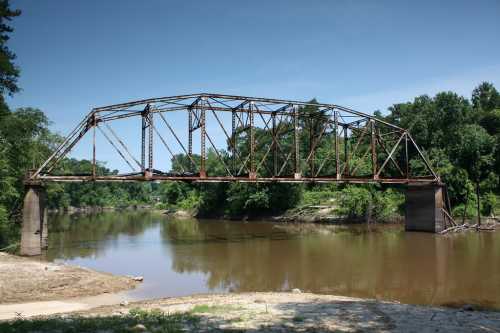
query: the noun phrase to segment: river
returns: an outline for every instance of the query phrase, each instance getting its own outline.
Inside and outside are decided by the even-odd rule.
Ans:
[[[140,211],[110,212],[93,215],[51,215],[49,222],[49,242],[48,259],[121,275],[144,276],[144,284],[128,293],[132,299],[141,299],[188,295],[198,293],[263,291],[285,291],[295,288],[310,292],[397,301],[404,303],[436,305],[452,305],[472,304],[484,307],[500,309],[500,231],[443,236],[425,233],[404,232],[402,225],[378,226],[357,225],[342,227],[336,231],[301,235],[283,228],[279,223],[212,220],[175,220],[158,213]]]

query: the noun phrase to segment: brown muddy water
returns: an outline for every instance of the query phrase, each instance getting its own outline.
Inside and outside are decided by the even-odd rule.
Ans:
[[[337,232],[300,235],[282,228],[279,223],[211,220],[174,220],[158,213],[140,212],[109,212],[90,216],[51,215],[49,225],[48,259],[121,275],[144,276],[144,283],[137,289],[129,292],[130,298],[141,299],[187,295],[195,293],[263,291],[286,291],[296,288],[309,292],[398,301],[404,303],[438,305],[452,305],[473,304],[500,310],[500,231],[441,236],[432,234],[404,232],[402,226],[374,226],[359,225],[340,228]]]

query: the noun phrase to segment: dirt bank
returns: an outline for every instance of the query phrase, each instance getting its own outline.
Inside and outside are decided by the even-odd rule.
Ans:
[[[73,297],[97,295],[105,293],[112,293],[133,288],[138,284],[132,278],[116,276],[110,274],[97,272],[89,269],[61,264],[56,264],[40,260],[15,256],[0,252],[0,304],[64,299]]]
[[[74,329],[91,326],[97,330],[112,332],[128,331],[135,328],[150,332],[168,331],[165,326],[183,331],[209,332],[214,331],[245,332],[423,332],[500,332],[500,312],[469,311],[445,308],[417,306],[344,297],[298,293],[241,293],[243,294],[204,295],[137,302],[122,306],[118,305],[101,307],[69,314],[31,319],[29,323],[24,322],[0,323],[5,328],[17,328],[19,332],[32,332],[22,327],[36,327],[38,332],[44,332],[56,327],[63,331],[70,326]]]

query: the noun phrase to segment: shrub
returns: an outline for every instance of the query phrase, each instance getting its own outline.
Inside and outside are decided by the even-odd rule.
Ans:
[[[7,247],[15,246],[11,244],[16,242],[19,238],[18,232],[19,230],[19,226],[13,223],[9,218],[6,208],[0,205],[0,249],[4,249],[5,251]]]
[[[380,191],[374,192],[374,198],[373,213],[376,218],[380,220],[384,220],[399,214],[401,209],[401,208],[405,201],[405,198],[403,194],[395,189],[390,188],[382,192]]]
[[[348,217],[359,217],[364,216],[368,208],[371,204],[372,200],[372,196],[369,190],[363,187],[355,186],[348,186],[342,190],[339,195],[339,206],[337,210],[339,214]]]
[[[486,216],[490,216],[490,215],[494,214],[494,211],[497,204],[497,198],[494,194],[490,192],[483,196],[483,197],[481,201],[481,213]]]

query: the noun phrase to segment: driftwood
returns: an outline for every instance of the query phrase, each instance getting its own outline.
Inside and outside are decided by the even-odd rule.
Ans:
[[[458,226],[458,225],[454,220],[452,216],[444,209],[441,209],[445,219],[445,222],[447,219],[452,226],[453,227]]]
[[[450,227],[440,232],[440,234],[454,233],[458,232],[475,230],[476,231],[492,231],[496,230],[496,226],[494,225],[488,226],[476,224],[472,225],[466,224],[468,223],[463,223],[463,224]]]

